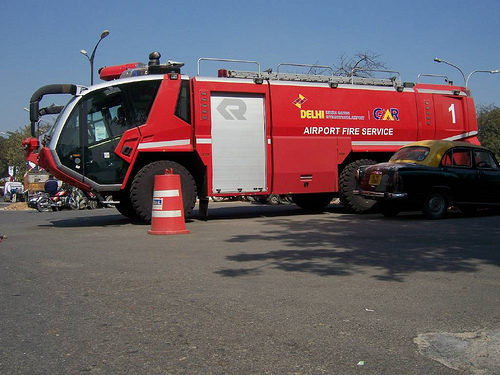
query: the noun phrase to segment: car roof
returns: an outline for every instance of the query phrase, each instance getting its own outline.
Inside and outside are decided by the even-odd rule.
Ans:
[[[435,167],[439,166],[441,160],[444,154],[450,149],[456,147],[466,147],[487,150],[483,147],[471,143],[458,141],[438,140],[424,140],[410,143],[400,148],[420,146],[427,147],[430,149],[429,155],[421,162],[416,162],[419,164],[431,166]]]

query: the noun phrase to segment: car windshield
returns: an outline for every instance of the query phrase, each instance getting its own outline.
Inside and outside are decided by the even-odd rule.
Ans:
[[[390,161],[405,160],[420,162],[426,158],[430,151],[429,147],[417,146],[408,146],[410,147],[405,147],[399,150],[391,157]]]

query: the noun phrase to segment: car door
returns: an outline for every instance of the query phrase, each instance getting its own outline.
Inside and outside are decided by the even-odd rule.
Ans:
[[[500,203],[500,194],[498,193],[500,190],[500,168],[494,156],[489,150],[477,149],[474,152],[474,163],[478,173],[478,198],[483,203]]]
[[[478,194],[479,190],[479,178],[478,171],[473,167],[472,156],[472,149],[465,147],[456,147],[451,149],[443,156],[442,163],[443,170],[447,175],[446,183],[452,191],[453,198],[456,203],[463,202],[471,203],[472,202],[476,202],[480,199]]]

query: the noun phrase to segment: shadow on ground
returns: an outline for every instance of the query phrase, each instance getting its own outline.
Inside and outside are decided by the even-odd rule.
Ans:
[[[389,219],[378,215],[333,215],[302,217],[264,219],[263,226],[266,230],[258,234],[238,235],[227,240],[233,244],[254,243],[256,251],[250,252],[242,252],[226,257],[231,261],[242,266],[220,270],[216,273],[226,277],[240,277],[260,274],[266,267],[288,272],[305,272],[323,276],[345,276],[374,270],[374,279],[400,282],[404,281],[405,275],[416,272],[475,272],[481,264],[500,266],[500,252],[496,240],[500,234],[500,228],[494,225],[498,220],[487,213],[468,219],[460,215],[450,215],[449,219],[437,221],[424,220],[420,213],[412,213]],[[280,250],[265,251],[267,244],[271,243]]]

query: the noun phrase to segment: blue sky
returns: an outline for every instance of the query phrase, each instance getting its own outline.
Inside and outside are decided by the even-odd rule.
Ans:
[[[196,61],[201,57],[219,57],[260,61],[263,70],[282,62],[336,64],[342,54],[352,55],[360,51],[371,51],[378,54],[390,68],[401,72],[404,81],[415,81],[420,73],[446,74],[457,83],[463,82],[459,71],[449,66],[432,62],[436,56],[458,65],[466,75],[474,70],[500,69],[500,4],[499,0],[455,1],[441,0],[397,1],[295,1],[197,1],[187,0],[178,2],[158,1],[88,1],[80,2],[47,0],[37,1],[4,2],[0,16],[0,132],[14,131],[29,123],[28,114],[23,108],[29,106],[29,100],[34,91],[41,86],[54,83],[88,84],[90,80],[90,63],[79,51],[83,48],[90,53],[105,28],[111,33],[99,46],[95,59],[95,67],[138,61],[147,62],[149,52],[161,51],[163,63],[168,59],[186,62],[183,74],[196,75]],[[500,75],[476,73],[472,77],[469,86],[478,105],[500,105]],[[61,104],[70,97],[60,96],[55,104]]]

